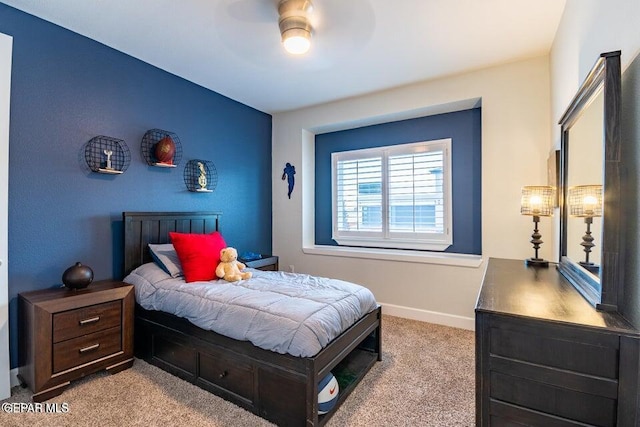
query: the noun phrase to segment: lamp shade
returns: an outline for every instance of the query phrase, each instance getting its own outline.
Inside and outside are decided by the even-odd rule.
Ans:
[[[582,217],[602,217],[603,191],[602,185],[597,184],[595,185],[581,185],[568,188],[568,197],[569,213],[571,216]]]
[[[521,206],[521,215],[542,216],[552,216],[554,207],[555,197],[555,188],[550,186],[527,186],[522,187]]]

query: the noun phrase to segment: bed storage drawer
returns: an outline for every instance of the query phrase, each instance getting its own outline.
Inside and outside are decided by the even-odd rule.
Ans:
[[[208,347],[206,351],[199,350],[190,343],[185,335],[172,331],[164,330],[161,332],[150,336],[152,344],[150,355],[154,363],[166,370],[188,381],[196,383],[202,387],[234,399],[236,403],[252,406],[254,402],[254,365],[251,360],[240,356],[232,358],[217,351],[215,346]]]
[[[181,336],[170,331],[164,333],[146,337],[138,335],[139,340],[149,339],[151,343],[149,347],[150,352],[149,356],[153,358],[153,361],[164,369],[188,381],[193,381],[197,376],[197,366],[198,354],[192,346],[185,340]],[[136,348],[141,347],[137,343]]]
[[[53,342],[55,343],[117,326],[121,323],[122,307],[121,301],[112,301],[87,307],[54,314],[53,319]]]
[[[237,397],[245,399],[249,402],[253,402],[254,398],[254,370],[252,364],[239,357],[232,360],[218,353],[209,354],[205,353],[200,353],[199,368],[200,378],[205,381],[227,392],[233,393]]]

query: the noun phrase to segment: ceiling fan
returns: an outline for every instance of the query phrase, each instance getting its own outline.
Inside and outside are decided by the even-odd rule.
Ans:
[[[302,60],[296,62],[296,66],[307,68],[323,68],[343,59],[351,57],[366,45],[372,37],[375,26],[375,15],[370,0],[221,0],[214,14],[214,25],[220,38],[225,46],[243,58],[259,58],[260,66],[280,66],[291,63],[291,58],[297,57]],[[313,45],[306,55],[288,55],[277,40],[283,42],[289,33],[297,35],[309,43],[313,39]],[[304,40],[298,40],[304,45]]]

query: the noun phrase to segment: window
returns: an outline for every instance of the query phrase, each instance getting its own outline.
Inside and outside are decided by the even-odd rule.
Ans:
[[[367,156],[361,156],[362,151],[350,160],[359,160],[367,158],[381,158],[384,148],[407,146],[407,142],[440,140],[447,138],[451,140],[450,149],[446,155],[443,169],[430,168],[434,178],[440,173],[445,196],[450,198],[450,211],[444,215],[445,203],[441,208],[434,203],[394,203],[393,207],[383,208],[382,199],[378,204],[370,203],[372,197],[383,195],[383,180],[361,180],[358,186],[351,189],[360,196],[369,198],[360,210],[364,212],[364,227],[371,228],[375,222],[382,224],[384,214],[394,226],[409,227],[409,221],[413,224],[413,214],[418,218],[418,224],[433,228],[437,227],[437,221],[450,220],[448,229],[456,231],[448,236],[453,240],[443,252],[476,255],[482,254],[482,114],[481,107],[465,110],[316,134],[314,148],[314,187],[313,238],[311,243],[317,246],[353,246],[378,248],[366,241],[344,240],[349,236],[341,235],[335,230],[337,214],[333,199],[335,191],[333,153],[343,154],[356,150],[371,150]],[[417,242],[418,250],[441,250],[436,247],[430,248],[422,239]],[[404,248],[380,237],[387,245],[379,248],[403,249]],[[344,221],[349,221],[348,215],[353,212],[343,212]],[[435,246],[443,247],[447,244],[436,240]],[[376,205],[378,220],[373,214]],[[350,222],[357,224],[357,219]]]
[[[451,139],[431,141],[332,153],[332,238],[341,245],[434,250],[444,250],[452,244],[451,173]]]

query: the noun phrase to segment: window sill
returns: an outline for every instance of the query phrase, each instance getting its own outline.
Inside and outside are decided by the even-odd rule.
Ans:
[[[353,250],[363,246],[373,249],[389,250],[391,248],[403,251],[410,250],[418,251],[422,250],[422,254],[425,251],[444,251],[451,246],[452,242],[448,241],[437,242],[431,241],[404,239],[389,239],[387,242],[378,238],[366,238],[360,237],[356,238],[342,237],[335,237],[335,234],[332,238],[342,247],[349,247]]]
[[[317,245],[309,247],[303,247],[303,253],[307,254],[372,259],[420,263],[445,265],[472,268],[477,268],[482,264],[483,260],[482,255],[476,255],[445,253],[438,253],[408,250],[387,249],[365,248],[344,247],[325,245]]]

